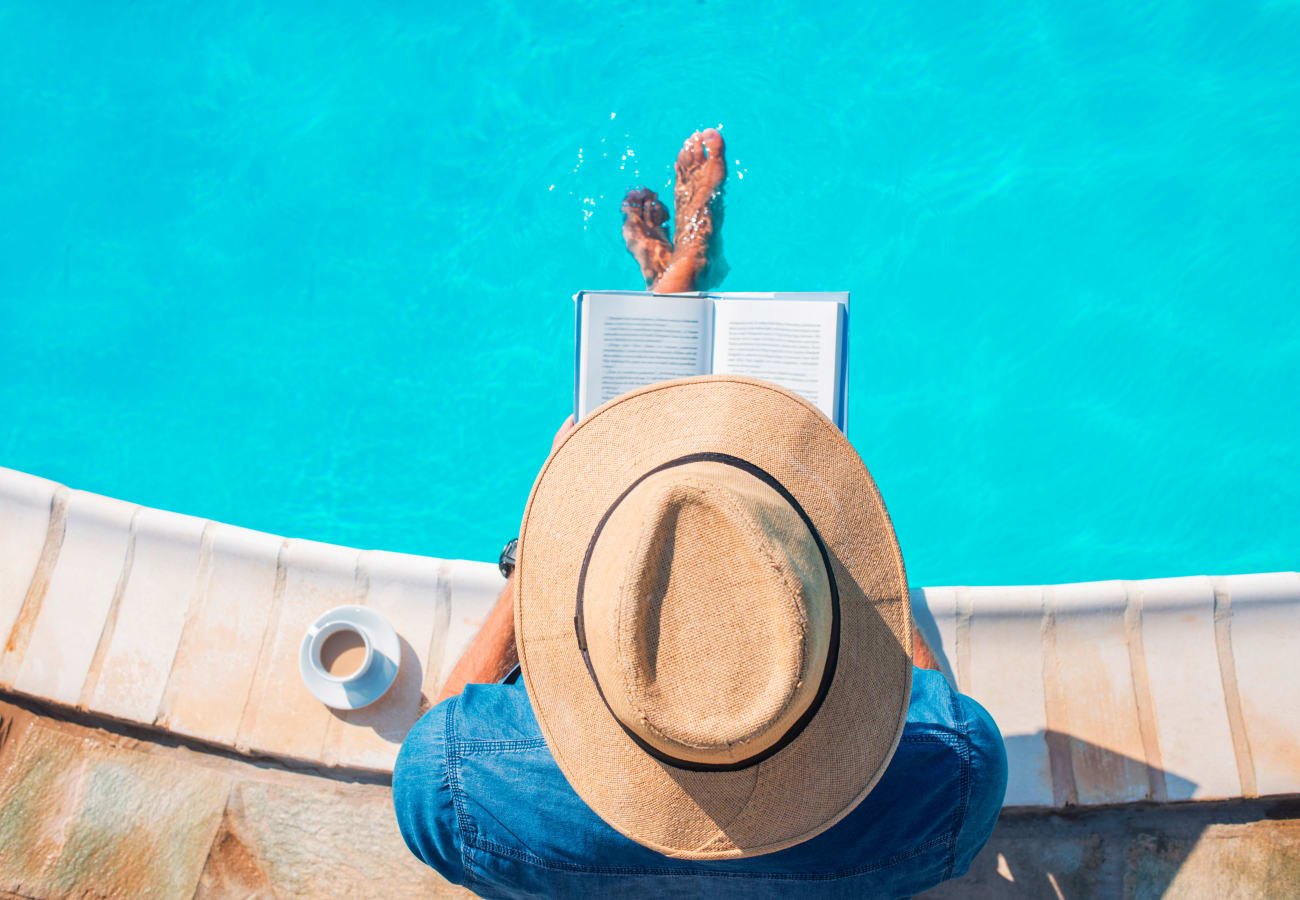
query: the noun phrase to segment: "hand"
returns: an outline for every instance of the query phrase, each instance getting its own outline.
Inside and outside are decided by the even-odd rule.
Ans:
[[[571,414],[562,424],[556,433],[552,445],[552,452],[556,448],[565,436],[574,426],[574,420]]]

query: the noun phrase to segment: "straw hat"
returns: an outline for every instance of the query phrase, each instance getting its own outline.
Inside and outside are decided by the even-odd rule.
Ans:
[[[598,815],[625,836],[671,857],[710,860],[758,855],[798,844],[832,826],[868,794],[888,764],[903,730],[911,688],[911,617],[903,562],[890,520],[871,476],[843,434],[808,401],[769,382],[729,375],[690,378],[650,385],[609,402],[581,421],[554,450],[535,481],[521,525],[515,614],[516,638],[526,687],[546,742],[571,786]]]

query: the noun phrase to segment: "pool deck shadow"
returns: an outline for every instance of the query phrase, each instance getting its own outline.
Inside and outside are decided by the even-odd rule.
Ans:
[[[965,875],[919,895],[928,898],[1076,898],[1109,897],[1266,898],[1293,894],[1300,884],[1300,797],[1215,802],[1143,803],[1050,812],[1030,809],[1004,809],[990,840]]]

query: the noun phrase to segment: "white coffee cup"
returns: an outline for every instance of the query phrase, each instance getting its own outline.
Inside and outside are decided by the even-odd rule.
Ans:
[[[329,681],[341,684],[356,682],[364,676],[371,666],[375,654],[370,638],[365,629],[346,621],[333,621],[310,629],[308,633],[310,663],[319,676]],[[358,661],[358,650],[362,651]]]
[[[325,705],[338,710],[360,709],[382,698],[395,682],[402,660],[402,642],[391,623],[375,609],[350,603],[324,612],[305,629],[298,650],[299,672],[308,691]]]

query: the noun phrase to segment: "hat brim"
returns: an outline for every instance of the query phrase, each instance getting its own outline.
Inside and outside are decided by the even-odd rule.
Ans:
[[[688,378],[648,386],[610,401],[574,427],[549,456],[534,484],[520,530],[515,613],[516,639],[526,688],[548,747],[573,789],[601,818],[627,837],[671,857],[707,860],[751,856],[787,848],[824,831],[852,810],[878,781],[897,746],[906,717],[912,678],[912,627],[905,572],[895,533],[874,481],[846,437],[808,401],[769,382],[729,375]],[[663,764],[638,747],[609,712],[590,677],[574,634],[574,609],[582,560],[597,522],[629,483],[667,460],[697,452],[725,453],[752,462],[779,480],[809,515],[828,549],[841,609],[839,657],[833,681],[819,711],[794,741],[757,765],[737,771],[695,772]]]

